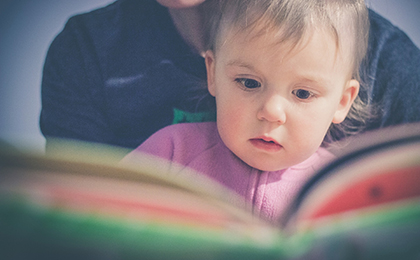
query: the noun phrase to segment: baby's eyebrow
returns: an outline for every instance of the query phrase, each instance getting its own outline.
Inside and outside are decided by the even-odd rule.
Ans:
[[[244,62],[240,60],[236,59],[236,60],[229,61],[227,64],[227,66],[232,66],[243,67],[251,70],[255,70],[254,66],[251,64]]]
[[[314,75],[301,75],[297,76],[298,81],[305,82],[313,84],[315,84],[320,87],[324,89],[331,85],[332,84],[330,80],[327,78],[321,77]]]

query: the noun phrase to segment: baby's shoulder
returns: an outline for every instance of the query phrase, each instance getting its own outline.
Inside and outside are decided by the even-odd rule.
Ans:
[[[183,146],[187,145],[200,146],[207,146],[212,145],[220,141],[219,139],[216,122],[202,122],[200,123],[183,123],[171,125],[163,128],[154,134],[154,138],[163,139],[170,139],[173,144]]]
[[[182,123],[170,125],[163,128],[159,130],[156,134],[163,135],[167,135],[182,139],[187,138],[196,137],[194,136],[201,137],[205,137],[214,135],[217,131],[217,126],[215,122],[202,122],[198,123]]]
[[[217,127],[216,122],[203,122],[199,123],[183,123],[171,125],[162,129],[163,134],[171,137],[172,142],[179,147],[201,147],[206,148],[214,145],[219,142]]]
[[[171,151],[170,159],[182,164],[188,163],[199,155],[216,147],[219,147],[221,143],[215,122],[206,122],[202,123],[184,123],[167,126],[157,132],[142,145],[144,146],[148,146],[152,149],[158,149],[159,151],[166,150]]]

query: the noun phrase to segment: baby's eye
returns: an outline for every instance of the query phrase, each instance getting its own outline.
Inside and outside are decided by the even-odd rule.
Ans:
[[[311,92],[307,90],[301,89],[296,89],[298,90],[293,90],[293,92],[292,92],[298,99],[305,100],[310,98],[314,96],[315,95]]]
[[[249,89],[253,89],[261,87],[261,83],[255,80],[246,78],[238,78],[234,80],[239,83],[245,87],[245,88]]]

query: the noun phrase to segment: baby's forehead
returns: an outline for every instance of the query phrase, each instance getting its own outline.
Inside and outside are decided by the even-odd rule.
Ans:
[[[352,47],[351,43],[355,43],[353,35],[344,31],[339,33],[335,30],[331,30],[328,26],[321,25],[309,25],[298,32],[291,32],[292,30],[285,25],[255,24],[253,26],[245,27],[242,25],[237,25],[234,24],[230,25],[226,25],[221,28],[216,46],[222,45],[228,41],[241,41],[246,42],[250,41],[261,40],[269,46],[273,48],[283,48],[288,47],[292,50],[302,48],[311,40],[314,34],[322,34],[326,41],[334,42],[335,50],[347,52],[351,52]]]
[[[316,27],[303,31],[301,35],[286,35],[283,28],[265,27],[256,27],[248,29],[232,27],[228,30],[226,30],[223,37],[215,51],[217,56],[219,49],[224,48],[224,53],[229,53],[233,50],[238,53],[237,49],[242,50],[241,56],[253,55],[254,49],[265,50],[264,52],[257,52],[261,55],[269,59],[281,57],[287,59],[296,55],[305,49],[309,45],[314,46],[313,39],[322,51],[327,51],[335,61],[339,67],[344,66],[350,75],[354,70],[354,59],[351,45],[349,40],[342,40],[343,44],[340,45],[335,34],[325,28],[320,27]],[[328,48],[323,48],[323,46],[328,46]]]
[[[314,1],[300,0],[287,0],[281,1],[263,0],[253,1],[253,4],[243,4],[247,1],[235,0],[220,1],[223,2],[223,12],[209,23],[208,46],[210,50],[217,52],[217,48],[227,41],[225,34],[234,32],[247,33],[254,36],[264,35],[274,32],[275,38],[278,43],[291,42],[293,46],[305,41],[305,34],[320,28],[326,32],[334,40],[337,51],[349,59],[352,65],[354,75],[358,77],[358,69],[365,56],[367,48],[369,26],[369,22],[367,8],[363,0],[318,0]]]

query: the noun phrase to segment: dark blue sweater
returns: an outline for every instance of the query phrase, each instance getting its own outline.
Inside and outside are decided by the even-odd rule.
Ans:
[[[45,61],[42,85],[42,108],[40,120],[41,129],[46,138],[53,137],[68,138],[134,148],[159,129],[174,122],[207,120],[199,113],[211,110],[212,98],[205,101],[196,99],[206,94],[204,85],[206,76],[204,59],[189,48],[177,32],[166,9],[152,0],[119,0],[106,7],[70,18],[64,29],[55,39],[51,45]],[[407,37],[406,35],[377,14],[371,12],[370,60],[363,77],[367,84],[372,84],[368,92],[361,95],[380,105],[381,116],[368,124],[368,130],[406,122],[420,121],[420,52]]]

